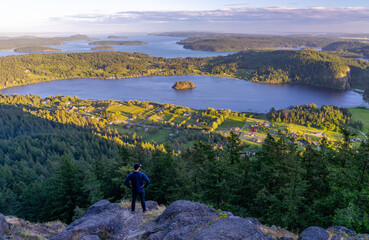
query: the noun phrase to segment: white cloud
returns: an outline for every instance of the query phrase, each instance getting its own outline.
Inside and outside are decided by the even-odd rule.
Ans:
[[[369,31],[369,8],[357,7],[335,8],[314,7],[306,8],[293,8],[282,6],[278,7],[252,8],[251,7],[237,8],[229,8],[205,11],[125,11],[112,14],[84,14],[69,16],[65,18],[54,18],[53,21],[66,24],[77,24],[79,25],[96,23],[110,25],[125,25],[134,24],[135,27],[143,30],[152,29],[152,31],[160,30],[165,30],[166,24],[169,30],[177,23],[177,30],[196,30],[203,31],[207,29],[199,29],[200,27],[205,28],[212,31],[217,30],[221,31],[242,32],[258,29],[266,32],[274,29],[276,31],[284,31],[294,27],[304,27],[295,31],[316,29],[319,31],[336,31],[348,32],[363,30]],[[153,29],[155,23],[159,24],[161,29]],[[251,24],[255,26],[247,26]],[[350,27],[353,23],[355,25]]]

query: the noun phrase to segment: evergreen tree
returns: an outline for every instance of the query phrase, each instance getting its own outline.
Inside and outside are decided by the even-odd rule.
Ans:
[[[74,210],[77,206],[83,206],[85,201],[85,197],[82,190],[82,175],[79,171],[74,161],[68,156],[64,156],[57,170],[56,175],[52,180],[51,185],[50,193],[51,197],[51,202],[50,203],[53,208],[51,214],[53,219],[58,219],[64,222],[69,223],[73,220]]]

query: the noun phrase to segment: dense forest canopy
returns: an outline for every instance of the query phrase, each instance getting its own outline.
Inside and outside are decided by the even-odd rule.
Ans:
[[[333,106],[323,106],[319,108],[314,104],[309,104],[311,105],[292,106],[286,109],[276,111],[273,107],[267,115],[267,118],[272,121],[289,123],[293,123],[310,127],[310,126],[327,129],[335,130],[343,127],[349,123],[352,116],[348,110],[344,108],[340,108]]]
[[[369,42],[349,41],[341,41],[339,42],[335,42],[328,45],[323,48],[322,50],[332,52],[336,53],[335,54],[344,56],[346,55],[353,54],[353,56],[360,57],[368,58],[369,56]]]
[[[228,36],[220,35],[214,36],[208,36],[190,37],[184,40],[178,42],[178,44],[182,44],[184,48],[188,48],[193,50],[212,51],[239,51],[261,49],[295,48],[321,48],[331,43],[337,39],[333,38],[326,37],[304,36],[290,36],[246,35],[232,35]]]
[[[0,212],[17,216],[33,221],[46,221],[58,219],[68,223],[79,217],[87,207],[100,199],[108,199],[115,201],[130,197],[129,189],[125,187],[123,181],[127,174],[132,171],[133,163],[140,162],[143,166],[142,170],[149,176],[152,182],[147,190],[147,198],[157,201],[161,204],[167,204],[178,199],[187,199],[206,203],[220,209],[231,211],[238,215],[257,217],[265,224],[276,225],[298,231],[309,226],[321,226],[340,225],[348,227],[360,233],[368,231],[369,195],[369,148],[368,141],[355,145],[351,144],[349,131],[342,129],[343,138],[336,142],[329,142],[323,137],[319,143],[319,148],[307,142],[302,146],[297,144],[293,135],[287,132],[268,135],[259,151],[253,156],[246,151],[247,146],[232,132],[220,147],[215,147],[212,134],[202,140],[196,141],[194,145],[180,152],[175,151],[170,147],[144,142],[135,135],[123,135],[109,127],[105,121],[79,114],[64,107],[68,103],[77,106],[88,104],[96,108],[107,107],[112,102],[80,100],[76,97],[65,97],[59,96],[42,99],[36,96],[14,96],[0,95]],[[328,118],[344,112],[337,108],[316,108],[312,106],[303,106],[290,109],[301,113],[300,119],[306,118],[308,108],[315,108],[317,114],[324,113]],[[203,114],[216,115],[220,112],[208,108]]]

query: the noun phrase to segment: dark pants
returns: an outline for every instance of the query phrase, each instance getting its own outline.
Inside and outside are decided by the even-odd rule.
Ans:
[[[135,211],[135,202],[136,204],[137,195],[139,195],[141,201],[141,205],[144,212],[146,209],[145,200],[145,196],[144,192],[140,192],[132,191],[132,197],[131,210],[134,211]]]

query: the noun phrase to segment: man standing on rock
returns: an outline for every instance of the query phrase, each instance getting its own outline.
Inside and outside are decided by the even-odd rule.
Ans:
[[[140,167],[142,167],[142,165],[138,163],[134,164],[134,171],[128,175],[125,181],[125,185],[132,190],[132,197],[131,210],[133,215],[135,210],[135,205],[137,197],[137,195],[139,195],[141,202],[142,208],[144,214],[148,209],[146,208],[145,199],[144,188],[145,188],[149,185],[150,181],[149,179],[144,173],[140,172]],[[146,182],[144,186],[144,181]]]

